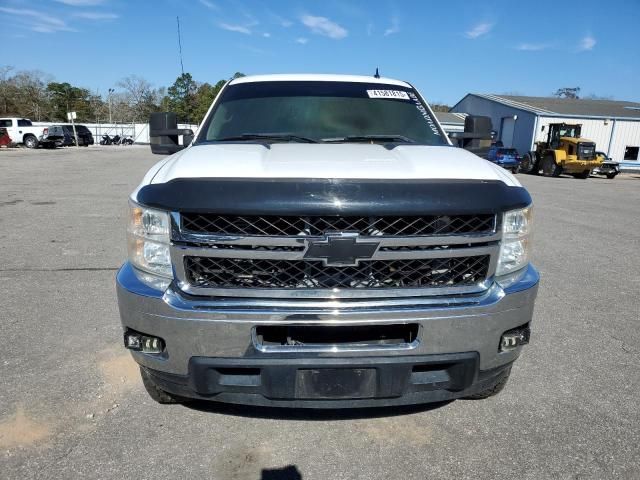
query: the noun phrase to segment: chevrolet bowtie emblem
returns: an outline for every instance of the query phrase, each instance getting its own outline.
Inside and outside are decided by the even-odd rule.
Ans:
[[[369,259],[374,255],[380,242],[358,241],[360,236],[356,233],[337,232],[325,234],[325,238],[320,240],[309,240],[307,250],[303,258],[310,260],[322,260],[325,266],[357,266],[360,260]]]

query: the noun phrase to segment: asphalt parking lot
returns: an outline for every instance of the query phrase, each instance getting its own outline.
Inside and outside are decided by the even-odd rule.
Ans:
[[[144,147],[96,147],[50,151],[0,150],[0,479],[56,478],[363,479],[511,478],[640,479],[640,218],[640,177],[626,174],[612,180],[518,176],[535,198],[534,262],[543,275],[535,315],[532,342],[514,368],[504,393],[485,401],[457,401],[434,407],[346,412],[302,412],[216,406],[160,406],[149,399],[140,382],[137,367],[121,346],[121,330],[115,296],[114,275],[126,256],[125,223],[127,196],[157,159]]]

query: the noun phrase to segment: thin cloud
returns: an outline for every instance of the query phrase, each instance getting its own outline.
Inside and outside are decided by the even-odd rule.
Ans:
[[[105,0],[55,0],[56,2],[71,6],[96,6],[104,3]]]
[[[288,28],[292,26],[293,22],[287,18],[273,12],[269,10],[266,10],[268,14],[275,23],[284,28]]]
[[[476,39],[487,34],[491,31],[495,24],[487,22],[483,22],[476,25],[471,29],[469,31],[465,32],[465,36],[470,39]]]
[[[525,51],[538,51],[545,50],[551,47],[551,45],[549,44],[541,44],[523,43],[516,46],[516,50]]]
[[[597,42],[595,38],[590,35],[588,35],[581,39],[578,49],[580,51],[588,51],[592,50],[595,46]]]
[[[0,12],[7,14],[16,18],[17,22],[23,24],[26,28],[39,33],[54,33],[60,31],[75,31],[66,24],[62,19],[37,11],[25,9],[17,9],[4,7],[0,7]]]
[[[248,51],[255,54],[264,55],[271,53],[267,51],[250,45],[241,44],[236,46],[239,48]]]
[[[75,14],[72,16],[89,20],[114,20],[120,17],[118,15],[113,13],[97,12],[80,12]]]
[[[225,23],[219,23],[218,26],[222,29],[233,32],[241,33],[247,35],[251,35],[252,33],[251,29],[248,27],[244,25],[231,24]]]
[[[272,35],[268,32],[266,32],[261,35],[265,38],[270,38],[271,36]]]
[[[384,31],[384,36],[387,36],[395,34],[399,32],[400,30],[400,22],[398,17],[397,16],[393,16],[391,20],[391,26]]]
[[[199,3],[209,9],[214,10],[218,10],[218,6],[208,0],[199,0]]]
[[[299,44],[304,45],[308,43],[308,39],[303,37],[298,37],[300,38],[296,38],[295,42]]]
[[[302,23],[310,29],[313,33],[335,39],[343,39],[348,35],[348,31],[338,24],[325,17],[308,15],[303,15],[301,18]]]

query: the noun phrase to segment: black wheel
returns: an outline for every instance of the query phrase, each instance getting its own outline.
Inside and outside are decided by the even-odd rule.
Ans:
[[[587,170],[576,174],[574,174],[572,176],[577,179],[587,179],[589,176],[591,171]]]
[[[606,176],[607,179],[614,179],[616,177],[617,173],[618,172],[615,172],[611,173],[607,173]]]
[[[520,172],[520,168],[519,166],[512,168],[512,173],[514,174],[518,174]]]
[[[37,139],[34,135],[26,135],[23,140],[24,144],[27,148],[33,149],[38,147],[38,143],[39,143]]]
[[[543,157],[542,162],[542,168],[544,176],[553,177],[557,177],[562,173],[562,168],[556,164],[554,156],[552,154],[548,154]]]
[[[148,372],[144,367],[140,367],[140,371],[144,387],[151,398],[158,403],[163,404],[172,404],[179,403],[180,399],[171,395],[159,387]]]
[[[531,152],[524,155],[523,159],[520,166],[520,170],[524,173],[531,174],[538,174],[539,169],[537,165],[537,160],[534,152]]]
[[[495,378],[493,383],[488,387],[484,390],[469,396],[465,398],[475,400],[485,399],[496,395],[502,391],[506,385],[510,375],[511,370],[511,366],[510,366],[502,372]]]

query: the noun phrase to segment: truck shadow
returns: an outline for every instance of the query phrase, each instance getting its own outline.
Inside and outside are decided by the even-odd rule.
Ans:
[[[197,401],[197,400],[182,404],[184,407],[201,412],[229,415],[240,417],[285,420],[303,420],[312,421],[345,420],[392,417],[426,412],[441,408],[453,402],[453,400],[417,405],[378,407],[333,409],[287,408],[229,404],[220,402]]]

